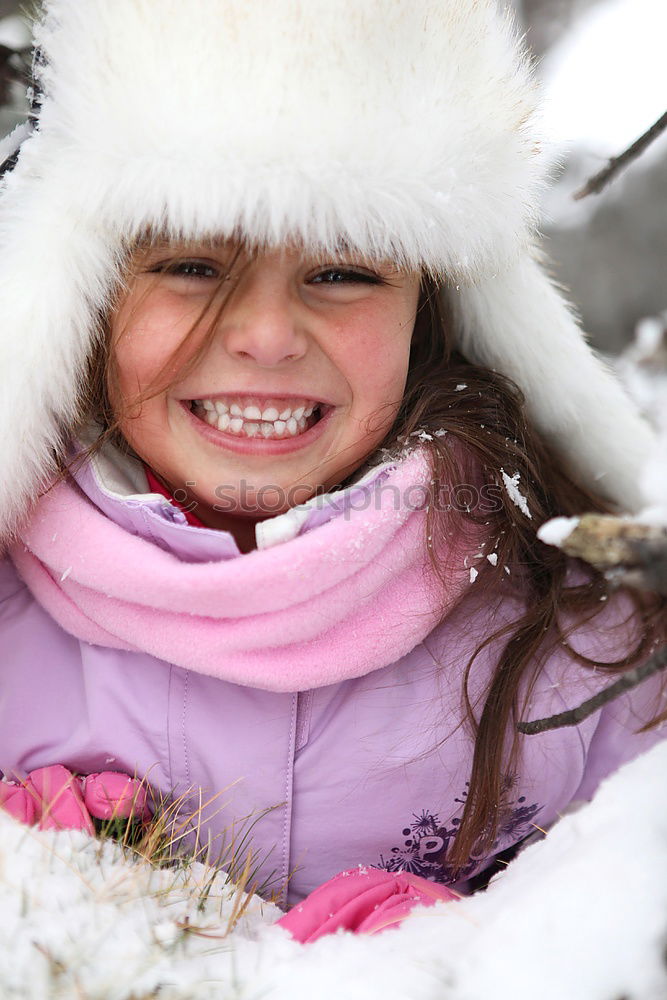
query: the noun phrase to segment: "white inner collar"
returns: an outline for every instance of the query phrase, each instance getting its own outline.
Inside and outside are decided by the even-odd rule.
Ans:
[[[113,500],[138,502],[152,500],[172,509],[173,505],[163,495],[150,492],[146,474],[141,462],[123,453],[109,441],[89,459],[96,484],[101,491]],[[370,467],[364,466],[358,471],[358,477],[344,488],[319,495],[280,514],[258,522],[255,527],[256,544],[258,549],[265,549],[296,537],[313,510],[321,509],[334,502],[338,504],[355,490],[373,481],[385,470],[395,467],[396,462],[390,460]],[[87,448],[94,443],[100,431],[92,425],[79,433],[79,439]]]

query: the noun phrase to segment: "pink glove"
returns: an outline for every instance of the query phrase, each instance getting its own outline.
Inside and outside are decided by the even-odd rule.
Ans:
[[[83,802],[81,781],[62,765],[53,765],[34,770],[30,773],[23,786],[24,793],[33,799],[38,823],[40,829],[79,829],[94,833],[92,820]]]
[[[147,790],[143,783],[124,774],[113,772],[104,772],[80,778],[61,765],[52,765],[32,771],[23,783],[0,782],[0,806],[20,821],[30,824],[38,822],[40,829],[79,829],[94,834],[93,817],[104,820],[133,817],[144,821],[152,814],[147,801]]]
[[[459,899],[459,895],[452,890],[406,872],[393,874],[381,869],[361,867],[340,873],[316,889],[276,923],[289,930],[293,937],[302,943],[309,943],[342,927],[357,933],[375,934],[399,924],[416,905],[430,906],[441,900],[449,901]]]
[[[21,822],[31,825],[37,821],[37,804],[34,796],[28,793],[24,786],[13,783],[0,782],[0,807]]]
[[[148,803],[148,790],[145,783],[122,773],[110,772],[92,773],[83,779],[85,805],[92,816],[99,819],[108,820],[119,818],[132,818],[136,820],[146,821],[151,817],[152,811]]]

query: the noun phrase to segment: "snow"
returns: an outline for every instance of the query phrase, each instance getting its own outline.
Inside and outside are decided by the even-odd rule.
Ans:
[[[500,470],[505,488],[512,502],[530,519],[532,518],[526,499],[519,490],[518,486],[520,479],[520,474],[517,472],[510,477],[502,468]]]
[[[637,521],[667,527],[667,311],[660,316],[644,318],[637,326],[634,340],[619,357],[616,362],[616,368],[629,393],[657,433],[656,442],[641,473],[640,484],[644,501],[644,507],[637,516]]]
[[[0,978],[3,1000],[85,997],[89,1000],[125,1000],[158,994],[164,1000],[261,997],[266,1000],[535,1000],[613,1000],[622,996],[646,1000],[667,996],[667,968],[661,958],[667,933],[667,749],[666,740],[604,782],[593,802],[562,818],[543,841],[528,846],[483,892],[464,900],[415,911],[401,927],[371,938],[340,932],[307,946],[298,945],[280,928],[272,927],[280,911],[256,898],[230,934],[225,933],[233,910],[232,889],[221,874],[215,877],[207,896],[204,890],[211,873],[199,863],[184,871],[157,870],[110,842],[101,843],[82,833],[38,832],[0,814],[0,912],[4,930],[0,945]]]
[[[638,358],[648,359],[661,349],[666,325],[665,319],[661,319],[657,317],[647,317],[640,321],[637,325],[635,333],[635,342]]]
[[[632,399],[656,432],[656,439],[638,478],[643,501],[642,509],[630,520],[667,529],[667,312],[656,317],[647,317],[637,324],[634,340],[615,361],[615,369]],[[536,533],[544,543],[559,547],[578,523],[578,518],[557,517],[543,524]]]
[[[659,0],[603,0],[581,15],[571,31],[549,51],[542,64],[546,98],[545,123],[550,134],[563,145],[573,142],[593,150],[600,156],[615,155],[631,143],[664,113],[665,95],[664,39],[667,34],[667,6]]]
[[[618,155],[641,135],[665,112],[664,40],[667,34],[667,5],[660,0],[603,0],[581,15],[573,27],[546,55],[541,66],[545,99],[543,125],[551,143],[546,152],[554,163],[561,160],[564,154],[571,154],[570,172],[562,185],[558,185],[547,198],[546,210],[556,223],[563,226],[578,225],[597,211],[599,200],[593,196],[574,203],[571,195],[590,176],[602,168],[610,157]],[[644,169],[666,154],[667,137],[663,136],[634,163],[632,169]],[[617,183],[608,189],[612,198],[621,188]]]
[[[579,517],[556,517],[544,523],[537,531],[537,536],[543,543],[558,547],[566,540],[579,523]]]
[[[0,139],[0,165],[16,151],[23,141],[32,131],[32,125],[27,122],[22,122],[15,125],[7,135]]]
[[[31,37],[29,28],[26,19],[17,15],[11,15],[0,18],[0,44],[1,44],[13,49],[21,49],[31,44]]]

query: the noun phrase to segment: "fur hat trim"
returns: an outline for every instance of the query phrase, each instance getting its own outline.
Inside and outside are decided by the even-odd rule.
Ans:
[[[567,307],[546,279],[531,250],[544,175],[530,66],[511,20],[498,12],[495,0],[255,0],[44,0],[44,16],[35,29],[38,83],[42,94],[36,129],[24,139],[17,164],[3,179],[0,197],[0,370],[9,374],[0,399],[4,476],[0,483],[0,537],[13,530],[50,474],[76,417],[87,360],[99,334],[99,318],[117,285],[123,248],[147,228],[184,238],[235,234],[262,246],[296,239],[314,248],[334,249],[343,242],[371,257],[389,257],[443,279],[456,308],[464,353],[515,378],[526,395],[534,421],[570,460],[574,473],[629,510],[640,502],[634,480],[650,438],[622,391],[586,346]]]

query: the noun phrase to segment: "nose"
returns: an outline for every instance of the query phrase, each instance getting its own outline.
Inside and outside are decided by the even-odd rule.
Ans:
[[[308,335],[302,324],[303,317],[298,298],[292,292],[288,282],[283,275],[267,273],[265,268],[263,273],[245,274],[229,295],[224,307],[221,322],[221,333],[226,353],[242,362],[250,360],[262,368],[272,368],[300,358],[305,354],[308,344]]]

